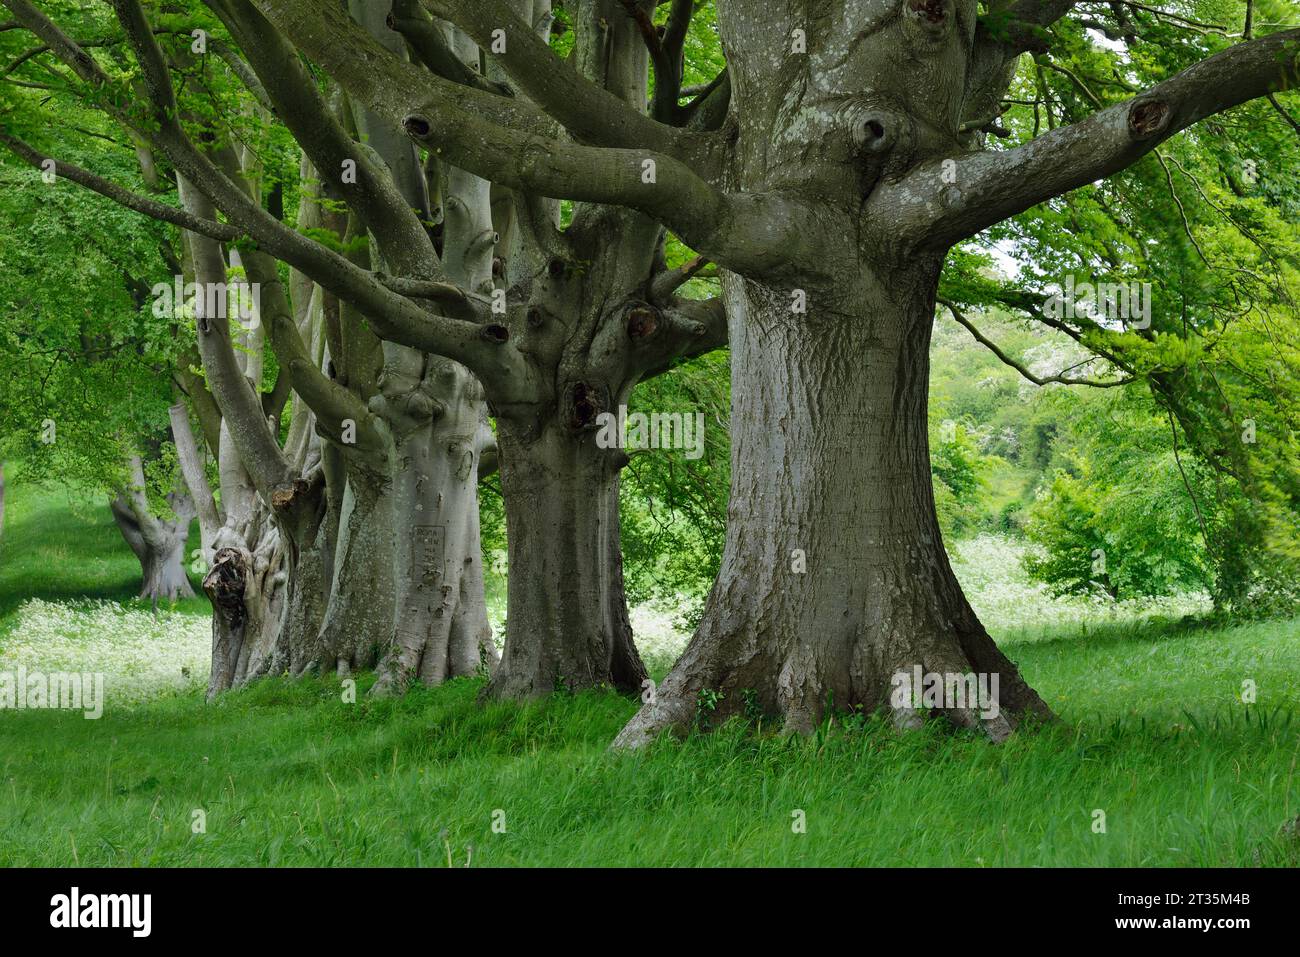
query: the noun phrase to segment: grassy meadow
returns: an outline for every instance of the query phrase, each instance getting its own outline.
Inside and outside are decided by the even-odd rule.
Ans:
[[[74,668],[107,672],[108,704],[100,721],[67,711],[0,711],[0,865],[395,865],[399,866],[616,865],[1294,866],[1299,864],[1300,756],[1300,621],[1213,628],[1195,622],[1192,605],[1140,611],[1053,603],[1007,564],[1008,547],[995,540],[976,541],[955,559],[973,600],[1013,659],[1063,719],[997,746],[937,724],[902,735],[877,718],[841,715],[804,740],[737,723],[632,755],[609,753],[606,746],[638,703],[612,693],[561,695],[527,705],[478,703],[478,680],[461,679],[394,700],[358,699],[349,704],[338,680],[265,680],[207,705],[203,699],[209,632],[203,597],[154,611],[133,599],[139,571],[102,504],[24,485],[12,481],[0,553],[0,670]],[[660,674],[669,664],[661,636],[651,659]],[[1256,703],[1241,702],[1246,680],[1255,682]]]

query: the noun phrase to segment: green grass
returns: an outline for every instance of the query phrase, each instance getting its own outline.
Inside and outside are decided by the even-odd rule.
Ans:
[[[379,701],[344,702],[338,681],[264,681],[206,706],[197,692],[107,714],[99,722],[60,712],[0,712],[0,865],[425,865],[483,865],[1300,865],[1300,843],[1281,828],[1300,814],[1299,622],[1278,622],[1214,630],[1122,625],[1011,645],[1006,649],[1064,720],[996,745],[937,725],[900,735],[878,720],[835,721],[809,739],[788,739],[736,725],[627,756],[605,748],[637,703],[607,692],[556,697],[527,705],[479,704],[475,679]],[[79,594],[125,585],[101,569],[79,579],[89,561],[66,561],[39,582],[46,594]],[[85,530],[86,548],[77,545],[77,524],[52,506],[16,518],[15,542],[32,516],[61,528],[67,553],[114,564],[111,548],[91,549],[103,529]],[[0,568],[1,608],[13,608],[23,579]],[[1258,685],[1258,703],[1248,709],[1238,698],[1246,677]],[[1092,832],[1096,809],[1106,812],[1106,834]],[[195,810],[206,814],[206,833],[192,833]],[[797,810],[806,817],[806,834],[791,829]]]

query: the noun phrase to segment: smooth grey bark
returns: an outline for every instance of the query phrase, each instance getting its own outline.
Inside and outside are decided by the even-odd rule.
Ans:
[[[276,262],[262,251],[229,249],[230,267],[246,270],[246,280],[260,288],[258,309],[238,335],[241,350],[235,354],[229,318],[196,310],[199,349],[215,401],[223,413],[218,456],[225,524],[214,539],[215,560],[203,583],[213,604],[214,644],[209,696],[269,673],[300,674],[321,665],[330,652],[322,645],[321,622],[327,607],[327,551],[333,544],[332,498],[327,494],[321,442],[313,438],[313,431],[326,432],[337,442],[343,417],[353,415],[362,442],[357,455],[372,453],[377,443],[362,402],[327,381],[317,368],[324,359],[323,310],[309,300],[295,311],[278,276]],[[309,414],[302,407],[283,450],[278,441],[279,382],[267,407],[255,388],[262,378],[262,351],[268,340],[295,391],[311,398],[322,415]],[[204,285],[225,280],[225,260],[218,242],[190,231],[187,240],[197,280]],[[230,148],[213,151],[228,181],[255,195],[257,158],[247,151],[241,161]],[[181,193],[188,209],[199,215],[212,215],[212,203],[181,179]]]
[[[349,471],[341,502],[338,537],[334,560],[335,572],[321,627],[321,644],[327,653],[326,668],[332,667],[341,675],[375,667],[381,656],[389,651],[393,626],[394,606],[392,560],[395,537],[392,501],[385,493],[387,474],[368,475],[361,467]]]
[[[325,491],[323,472],[318,468],[310,468],[295,493],[296,500],[291,513],[292,533],[286,536],[284,579],[285,583],[284,608],[267,672],[298,676],[319,668],[328,654],[322,636],[322,623],[326,614],[332,564],[327,557],[333,545],[330,535],[329,502]]]
[[[240,352],[234,351],[230,321],[225,313],[209,315],[202,298],[196,304],[197,341],[207,380],[222,415],[218,443],[218,467],[224,523],[212,539],[213,558],[202,585],[213,607],[213,638],[208,698],[268,672],[275,654],[284,611],[285,557],[279,528],[272,510],[275,499],[293,489],[290,472],[270,431],[253,384],[261,379],[264,327],[260,317],[240,334]],[[227,264],[219,242],[189,231],[185,235],[187,268],[202,289],[227,281]],[[214,204],[181,177],[177,177],[182,204],[196,216],[213,216]]]
[[[245,636],[233,679],[237,683],[269,673],[299,675],[321,666],[329,654],[322,637],[322,620],[327,610],[328,578],[327,550],[335,543],[322,452],[325,442],[316,433],[327,433],[333,442],[339,440],[339,419],[348,414],[361,417],[365,406],[341,390],[329,392],[326,380],[315,370],[316,354],[306,343],[317,336],[312,328],[299,328],[300,321],[310,327],[318,316],[310,302],[300,316],[290,307],[273,258],[252,250],[243,257],[231,249],[231,266],[246,268],[248,280],[258,284],[262,294],[262,310],[244,336],[248,355],[242,359],[244,374],[250,383],[258,379],[263,336],[268,340],[295,387],[313,398],[322,414],[301,407],[283,450],[274,445],[274,462],[263,471],[252,495],[239,496],[258,524],[252,529],[258,537],[250,562],[242,566],[245,596],[259,604],[254,613],[263,624],[251,643]],[[376,445],[373,424],[367,420],[358,424],[358,455],[373,454]],[[247,424],[274,437],[279,425],[273,421]],[[244,466],[244,452],[240,451],[235,465]],[[238,563],[227,570],[233,573],[242,571]]]
[[[171,431],[180,468],[200,525],[200,536],[202,555],[205,562],[211,562],[213,554],[213,543],[224,520],[210,488],[204,466],[204,462],[191,429],[188,407],[182,402],[177,402],[169,408]]]
[[[170,517],[153,514],[144,491],[144,476],[142,458],[134,454],[128,461],[128,484],[122,487],[110,502],[110,508],[120,532],[140,563],[142,571],[142,584],[139,597],[149,599],[156,604],[159,599],[170,600],[194,596],[194,591],[187,575],[185,549],[190,525],[196,514],[192,497],[180,487],[168,494],[167,501],[172,513]]]
[[[487,185],[442,162],[438,131],[417,139],[438,157],[440,210],[445,212],[442,272],[430,271],[406,245],[384,242],[373,221],[367,226],[380,242],[383,268],[406,281],[388,286],[421,295],[431,280],[448,279],[472,295],[490,287],[492,245],[500,247],[498,276],[516,278],[521,265],[524,302],[502,318],[468,297],[448,305],[467,309],[475,318],[473,349],[458,335],[444,338],[431,322],[417,336],[391,324],[379,333],[423,350],[435,339],[434,351],[466,361],[482,378],[499,423],[511,419],[515,475],[554,473],[558,483],[592,471],[565,465],[557,443],[535,443],[536,436],[568,430],[570,444],[593,443],[598,411],[615,411],[640,376],[657,371],[705,341],[721,344],[719,311],[680,301],[655,281],[659,228],[635,213],[605,217],[582,245],[560,241],[554,223],[542,224],[555,207],[525,190],[514,193],[515,214],[529,221],[534,245],[516,243],[513,223],[494,232]],[[610,652],[605,675],[576,667],[574,682],[636,685],[626,675],[640,669],[625,627],[608,624],[626,616],[619,573],[599,573],[592,585],[605,597],[585,604],[588,622],[571,637],[541,633],[557,621],[555,597],[515,586],[509,616],[518,655],[508,645],[500,674],[488,690],[526,689],[529,694],[547,693],[554,684],[555,663],[535,665],[544,658],[527,647],[558,648],[567,640],[587,645],[589,633],[599,634]],[[614,103],[644,120],[647,57],[640,31],[620,4],[603,0],[579,6],[580,70]],[[568,566],[612,570],[619,567],[609,556],[611,523],[586,522],[585,554],[572,549],[558,560]],[[392,172],[411,208],[425,210],[429,191],[400,173],[412,167],[394,142],[376,156]],[[391,59],[410,65],[405,51],[379,23],[383,4],[352,11]],[[408,3],[394,21],[416,47],[428,50],[428,23],[410,24],[419,7]],[[546,31],[546,4],[512,3],[516,21],[526,31]],[[392,344],[385,346],[385,365],[410,382],[417,376],[416,363]],[[455,32],[435,23],[445,46],[475,68],[478,54]],[[374,97],[355,101],[410,132],[417,126]],[[594,514],[608,513],[609,477],[602,473],[589,491]],[[508,506],[507,524],[527,528],[524,505]],[[399,618],[430,607],[399,595]],[[582,279],[593,261],[608,265],[600,281]],[[480,276],[468,263],[481,261],[490,268]],[[527,105],[515,98],[508,110],[527,112]],[[543,276],[529,276],[527,266],[544,267]],[[394,436],[407,434],[400,422],[392,421]],[[614,678],[613,661],[630,663]],[[515,576],[531,574],[516,558]],[[574,405],[583,407],[584,417],[572,421]],[[590,660],[586,650],[564,660]],[[398,588],[410,579],[398,571]],[[409,674],[410,655],[400,660]]]
[[[387,434],[366,410],[364,401],[376,389],[368,361],[380,349],[373,336],[358,329],[346,342],[338,335],[339,303],[296,270],[291,272],[292,310],[268,326],[272,346],[281,362],[294,370],[293,418],[284,453],[304,478],[293,514],[281,517],[291,521],[286,612],[275,665],[295,676],[310,672],[346,674],[357,668],[370,667],[388,643],[392,616],[391,588],[384,579],[376,582],[366,566],[355,566],[347,557],[360,554],[382,566],[388,546],[373,549],[373,541],[387,542],[389,523],[361,525],[371,512],[391,457]],[[331,228],[343,236],[356,226],[347,216],[324,210],[314,186],[319,176],[304,155],[299,167],[303,189],[299,212],[298,229]],[[256,260],[258,276],[273,284],[275,263],[266,257]],[[348,496],[357,489],[368,490],[358,511]],[[379,506],[376,515],[388,514]]]
[[[662,284],[661,227],[637,213],[584,205],[576,208],[569,229],[558,229],[558,204],[522,190],[488,191],[486,182],[451,169],[445,178],[448,237],[443,258],[451,277],[469,292],[492,289],[487,276],[454,270],[494,244],[493,276],[512,304],[504,316],[494,310],[489,319],[522,360],[504,377],[489,367],[483,385],[496,418],[511,573],[507,585],[507,634],[502,660],[486,690],[493,697],[531,697],[600,684],[638,691],[646,674],[632,639],[623,587],[618,519],[618,476],[627,456],[619,449],[600,449],[595,441],[599,412],[617,412],[641,376],[659,371],[678,356],[717,347],[724,339],[720,310],[675,298],[676,283]],[[577,72],[624,109],[645,110],[647,52],[640,31],[619,2],[603,0],[574,6]],[[516,25],[544,44],[550,22],[550,4],[541,0],[509,1]],[[453,30],[446,43],[473,70],[479,51]],[[508,78],[490,57],[488,80],[501,87]],[[422,36],[420,24],[404,18],[400,29],[414,41]],[[470,225],[466,214],[490,209],[493,218]],[[477,196],[473,204],[457,202],[457,193]]]
[[[362,574],[392,603],[388,643],[382,648],[373,695],[400,693],[412,680],[435,686],[450,677],[472,675],[493,666],[498,656],[491,639],[482,584],[477,495],[478,461],[485,444],[479,428],[484,417],[483,391],[476,379],[459,363],[387,341],[382,346],[384,366],[369,407],[385,424],[391,445],[383,489],[355,490],[354,501],[369,513],[370,528],[359,528],[355,509],[350,518],[360,547],[388,548],[387,561],[365,571],[338,564],[339,576]],[[385,268],[418,278],[441,277],[478,292],[491,288],[493,250],[498,237],[492,227],[489,183],[461,171],[445,167],[440,184],[444,219],[441,263],[433,260],[433,250],[379,248]],[[358,107],[356,124],[408,203],[426,222],[431,220],[428,187],[416,147],[395,123]],[[405,40],[387,26],[387,5],[351,3],[352,16],[396,55],[406,57]],[[448,31],[449,46],[459,55],[478,57],[453,31]]]
[[[496,661],[482,587],[477,495],[478,468],[484,437],[479,433],[483,414],[481,387],[462,365],[402,349],[385,369],[382,395],[372,403],[394,430],[394,459],[399,465],[392,475],[389,496],[394,523],[389,567],[395,591],[396,615],[392,648],[380,665],[379,693],[399,690],[414,678],[433,686],[451,677],[476,674]],[[404,358],[416,361],[410,377],[401,378],[395,363]]]
[[[599,207],[580,208],[570,228],[561,234],[549,220],[523,208],[519,216],[534,245],[551,253],[541,273],[527,283],[527,299],[507,320],[512,340],[527,359],[530,373],[525,382],[511,383],[511,401],[497,403],[498,444],[510,568],[507,583],[507,638],[501,664],[487,688],[491,696],[516,698],[551,694],[555,689],[610,685],[625,691],[638,691],[647,675],[632,637],[623,585],[618,509],[619,475],[628,458],[621,448],[601,448],[597,442],[601,413],[617,414],[642,376],[668,358],[721,344],[721,310],[710,315],[710,305],[665,298],[653,304],[645,299],[661,264],[656,257],[660,228],[638,214]]]
[[[490,380],[486,388],[497,412],[502,491],[508,538],[507,639],[502,661],[487,690],[492,697],[519,698],[551,694],[554,690],[609,685],[624,691],[639,691],[647,674],[633,639],[624,592],[618,506],[620,472],[628,459],[622,448],[601,448],[596,441],[600,413],[617,415],[639,380],[681,356],[710,350],[724,344],[721,310],[675,298],[676,285],[663,285],[662,228],[637,212],[580,204],[567,231],[558,230],[555,205],[516,191],[499,216],[513,266],[525,275],[516,288],[526,292],[525,302],[507,319],[511,339],[527,361],[528,374],[502,387]],[[598,0],[574,5],[576,72],[624,106],[643,112],[647,97],[647,52],[636,23],[616,0]],[[512,5],[528,24],[539,23],[549,7],[526,2]]]
[[[243,468],[227,422],[223,419],[220,459],[222,499],[226,520],[213,541],[213,558],[202,585],[213,607],[213,642],[208,697],[240,685],[269,671],[283,621],[285,569],[281,536],[270,508],[263,502]]]

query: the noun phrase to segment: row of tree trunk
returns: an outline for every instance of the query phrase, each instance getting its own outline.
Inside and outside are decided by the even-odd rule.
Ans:
[[[810,730],[830,710],[884,706],[895,671],[994,672],[1001,676],[1001,716],[950,708],[953,719],[1003,737],[1024,716],[1050,713],[980,626],[951,571],[936,524],[927,445],[928,346],[943,249],[903,257],[860,219],[875,183],[917,159],[885,150],[931,148],[925,123],[956,127],[963,106],[960,83],[904,84],[916,72],[889,64],[893,42],[924,43],[945,76],[963,74],[966,54],[946,18],[950,5],[908,6],[905,20],[859,46],[831,37],[809,54],[826,59],[818,83],[869,79],[889,94],[890,111],[818,88],[804,91],[820,106],[791,109],[789,84],[768,82],[804,23],[782,13],[769,38],[754,31],[770,11],[731,2],[721,20],[737,46],[721,109],[662,109],[664,121],[721,131],[721,178],[758,211],[794,209],[799,217],[739,235],[707,234],[728,255],[722,299],[698,303],[676,294],[687,274],[665,265],[665,228],[645,212],[578,202],[563,229],[558,202],[447,165],[431,123],[375,113],[363,81],[324,93],[268,20],[297,4],[210,0],[260,81],[254,118],[282,121],[304,149],[297,235],[330,231],[352,265],[402,282],[435,315],[472,316],[480,344],[457,352],[477,369],[397,340],[391,315],[358,307],[374,290],[341,299],[295,268],[284,283],[270,251],[227,245],[208,228],[184,232],[184,271],[200,284],[252,282],[261,294],[257,317],[239,325],[194,303],[201,378],[185,388],[205,438],[205,453],[188,437],[188,416],[173,416],[173,431],[202,529],[214,634],[210,695],[266,674],[377,670],[376,694],[478,672],[489,673],[488,694],[517,699],[600,684],[640,691],[646,676],[628,625],[619,542],[619,476],[627,455],[596,443],[600,415],[624,406],[638,381],[730,340],[733,390],[730,519],[720,575],[689,649],[618,740],[629,747],[691,724],[706,697],[720,717],[757,708],[797,731]],[[217,224],[217,211],[263,226],[265,189],[255,149],[225,142],[210,123],[203,158],[187,143],[155,76],[151,90],[185,210],[197,224]],[[572,4],[576,70],[622,105],[643,113],[649,100],[646,19],[655,3],[586,0]],[[416,59],[447,81],[507,88],[472,40],[413,1],[348,2],[352,20],[400,61]],[[494,461],[500,470],[509,545],[506,643],[498,662],[485,611],[475,483]],[[548,0],[510,0],[510,9],[547,39]],[[127,494],[120,510],[142,542],[147,533]],[[147,24],[127,11],[122,20],[148,52]],[[274,352],[281,379],[264,389],[264,349]],[[204,458],[217,462],[218,490],[203,488]],[[315,24],[300,20],[295,42],[311,42]],[[304,52],[333,56],[348,45],[325,43]],[[484,349],[509,342],[504,359],[482,359]],[[914,708],[894,708],[901,724],[916,721]]]

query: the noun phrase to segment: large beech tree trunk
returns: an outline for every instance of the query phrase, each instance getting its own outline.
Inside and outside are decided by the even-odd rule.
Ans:
[[[475,674],[495,661],[482,586],[477,494],[482,389],[463,367],[443,359],[427,359],[410,349],[401,352],[425,366],[422,377],[415,379],[404,399],[407,415],[391,417],[399,431],[396,440],[395,460],[400,463],[392,484],[395,530],[392,570],[396,595],[396,617],[392,646],[381,667],[376,693],[399,690],[414,677],[431,686],[450,678]],[[385,373],[385,399],[394,398],[396,373],[391,366]],[[441,397],[435,404],[428,395]]]
[[[732,357],[732,483],[725,553],[701,623],[679,662],[614,743],[635,748],[667,729],[681,730],[696,719],[702,691],[715,706],[710,722],[756,707],[794,732],[810,731],[830,709],[891,709],[896,723],[911,727],[921,719],[911,695],[893,696],[896,674],[982,675],[997,679],[996,709],[953,700],[938,703],[952,720],[1001,740],[1026,716],[1050,717],[1050,711],[995,645],[966,601],[943,548],[933,502],[927,438],[928,351],[939,277],[949,243],[910,241],[873,200],[953,206],[965,195],[966,182],[890,192],[892,184],[921,161],[958,154],[975,12],[973,4],[908,0],[890,17],[879,4],[876,19],[844,0],[829,1],[820,19],[750,0],[734,0],[719,8],[719,25],[728,49],[732,137],[724,163],[729,189],[783,199],[765,224],[783,237],[769,262],[736,249],[740,270],[724,273]],[[993,70],[994,97],[1008,78]]]
[[[268,672],[278,661],[277,648],[284,617],[287,579],[286,540],[277,521],[276,510],[291,530],[306,490],[304,481],[282,483],[290,477],[253,385],[261,381],[265,330],[260,312],[238,336],[239,352],[234,351],[229,317],[219,308],[211,316],[202,296],[194,300],[198,348],[210,386],[222,414],[217,453],[223,523],[211,542],[214,557],[202,585],[213,606],[213,639],[208,698]],[[204,290],[226,281],[226,262],[219,242],[187,232],[186,270]],[[203,215],[214,215],[213,203],[178,176],[178,191],[186,207]],[[238,170],[238,162],[225,158],[227,169]],[[231,254],[235,265],[241,264],[236,254]],[[257,489],[260,480],[266,495]]]
[[[288,519],[293,522],[293,534],[288,537],[285,553],[285,582],[284,609],[274,651],[267,670],[271,673],[286,673],[297,676],[319,667],[327,654],[321,636],[321,627],[327,605],[330,585],[328,554],[331,547],[329,504],[322,473],[316,469],[298,492],[302,499]]]
[[[373,668],[387,648],[393,620],[392,548],[395,535],[392,503],[382,476],[369,474],[367,469],[353,467],[349,472],[341,504],[338,539],[334,555],[334,574],[320,632],[320,642],[326,654],[324,662],[325,670],[333,669],[340,675]]]
[[[208,698],[270,672],[284,620],[287,572],[284,541],[271,509],[258,495],[237,453],[231,433],[229,419],[222,422],[219,457],[223,508],[226,522],[215,535],[213,560],[201,584],[213,608],[213,636]]]
[[[627,457],[621,450],[599,448],[591,431],[573,431],[557,420],[549,420],[535,436],[503,422],[500,433],[502,495],[506,513],[510,575],[507,584],[507,639],[504,656],[488,690],[495,696],[521,698],[548,694],[560,688],[572,689],[610,683],[621,690],[638,690],[647,675],[633,641],[623,588],[618,505],[619,473]]]
[[[392,444],[381,493],[384,500],[371,506],[378,527],[362,530],[353,516],[352,532],[363,536],[367,548],[387,550],[371,572],[336,563],[337,579],[384,577],[372,584],[389,608],[377,665],[379,677],[370,693],[377,695],[400,693],[415,679],[430,686],[491,667],[497,659],[486,612],[478,522],[477,481],[479,456],[492,437],[483,435],[485,416],[482,387],[462,365],[403,346],[383,343],[383,371],[369,406],[387,426]],[[444,188],[441,276],[474,291],[490,290],[495,233],[492,227],[489,183],[458,170],[444,169],[434,185]],[[433,221],[429,191],[417,148],[396,124],[356,105],[353,109],[359,132],[385,164],[399,192],[425,223]],[[393,53],[406,57],[406,41],[388,27],[389,5],[350,1],[351,15]],[[377,253],[391,272],[435,276],[432,249],[390,246]],[[478,64],[478,52],[453,30],[447,33],[453,49]],[[354,665],[375,665],[369,648],[358,648]]]
[[[1025,715],[1050,716],[1050,711],[991,640],[963,595],[943,548],[933,504],[927,436],[928,350],[940,261],[936,258],[908,271],[865,275],[833,298],[808,290],[817,315],[792,315],[789,291],[728,277],[733,363],[732,482],[727,539],[719,575],[697,633],[656,694],[621,733],[615,744],[636,747],[666,728],[682,729],[694,719],[701,690],[723,694],[710,720],[722,719],[755,703],[791,731],[810,731],[829,708],[873,710],[890,705],[891,677],[919,665],[924,672],[999,674],[999,715],[984,721],[973,707],[948,711],[962,725],[979,725],[999,740]],[[898,723],[911,726],[918,717],[909,705],[894,711]]]
[[[218,547],[212,564],[202,584],[213,608],[213,634],[210,675],[207,695],[210,700],[218,693],[243,684],[267,672],[280,630],[282,606],[279,576],[280,557],[278,536],[272,528],[255,552],[236,546]]]
[[[478,464],[484,441],[481,387],[461,365],[410,350],[389,348],[380,397],[373,402],[393,430],[393,468],[387,492],[391,523],[387,569],[396,604],[391,641],[381,662],[374,694],[401,692],[412,679],[434,686],[451,677],[472,675],[496,662],[483,594],[477,499]]]

